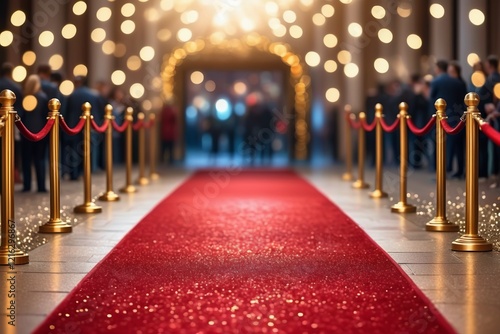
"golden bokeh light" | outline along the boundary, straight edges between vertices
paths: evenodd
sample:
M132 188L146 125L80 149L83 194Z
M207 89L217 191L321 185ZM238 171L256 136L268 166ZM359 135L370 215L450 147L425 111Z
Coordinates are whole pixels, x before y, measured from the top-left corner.
M319 65L321 61L321 57L320 56L317 52L313 51L310 51L306 54L305 59L306 64L312 67L315 67Z
M186 42L190 40L192 37L192 32L190 29L186 28L182 28L178 31L177 35L177 39L182 42Z
M113 54L115 51L116 46L114 41L110 40L107 40L103 42L102 46L102 50L104 54L109 55Z
M63 95L67 96L71 94L74 90L74 83L70 80L65 80L60 84L59 89L59 90Z
M472 67L473 66L480 61L480 57L475 53L471 53L467 56L467 60L468 64Z
M171 38L172 34L172 33L169 29L163 28L164 29L160 29L157 33L157 36L158 40L163 41L161 42L165 42L167 41Z
M441 4L437 3L430 4L429 11L432 17L438 19L442 18L445 14L445 10L443 6Z
M378 37L380 41L387 44L391 42L393 40L393 36L392 32L389 29L385 28L381 28L378 33Z
M238 95L242 95L246 93L247 91L247 86L244 82L238 81L240 82L236 82L233 87L234 92Z
M344 65L345 65L351 62L352 58L351 53L347 50L342 50L337 54L337 58L339 62L340 63Z
M106 36L106 31L102 28L95 28L91 33L91 38L94 42L99 43L105 40Z
M362 35L363 31L363 30L360 24L356 22L353 22L348 25L348 31L351 36L355 37L359 37Z
M164 11L169 11L173 9L174 7L174 0L161 0L160 3L160 8Z
M143 47L142 47L139 54L141 59L144 61L150 61L154 58L155 54L155 51L153 47L149 46L145 46Z
M251 31L255 29L255 24L251 19L247 18L243 18L240 22L240 27L241 25L242 30L247 32Z
M296 13L294 11L290 10L286 10L283 14L283 20L288 23L294 23L296 21L297 17Z
M73 13L78 16L81 15L82 15L86 12L87 8L87 3L86 5L85 1L78 1L73 5L72 9Z
M190 24L194 23L198 20L199 16L199 15L198 11L194 10L190 10L183 13L182 13L180 18L182 23L186 24Z
M161 17L161 15L159 11L155 8L149 8L144 12L144 16L146 20L150 22L154 22L158 21Z
M325 71L329 73L333 73L337 70L338 66L336 62L333 60L327 60L324 65L324 67Z
M23 25L26 21L26 14L21 10L16 10L11 16L11 20L10 20L13 26L19 27Z
M66 39L71 39L75 36L77 32L77 28L74 24L68 23L62 28L61 33L62 37Z
M278 11L279 11L279 7L277 3L273 2L266 2L265 5L265 11L268 15L273 16L273 15L277 15Z
M298 39L302 37L303 33L303 31L301 27L297 25L293 25L289 28L289 32L290 36L296 39Z
M121 70L115 70L111 75L111 80L114 85L119 86L123 84L126 80L126 74Z
M359 72L359 68L356 64L352 63L349 63L345 65L344 69L344 73L347 77L352 78L356 77L357 76Z
M140 69L140 68L142 64L141 58L135 55L131 55L127 60L127 68L132 71L136 71L136 70Z
M119 58L124 56L126 54L127 50L125 44L121 43L116 43L115 47L115 51L113 53L114 56Z
M496 83L494 86L494 89L493 89L495 97L498 99L500 99L500 83Z
M474 86L478 88L483 86L485 84L486 80L485 74L483 72L479 71L475 71L471 76L471 81Z
M136 26L134 21L130 20L126 20L122 22L121 27L121 31L125 34L130 34L134 32Z
M51 66L52 70L57 70L61 69L64 63L64 58L59 54L53 54L49 59L49 65Z
M414 34L410 34L407 38L407 43L410 48L415 49L420 49L422 46L422 40L418 35Z
M482 25L485 21L485 16L483 12L481 10L477 9L471 9L469 13L469 19L472 24L477 26Z
M381 19L385 17L386 13L386 11L383 7L379 5L376 5L372 7L371 12L372 16L377 19Z
M324 36L323 41L324 45L329 48L333 48L338 44L338 40L337 37L333 34L328 34Z
M27 71L25 67L20 65L13 68L12 75L13 80L17 82L21 82L24 81L27 75Z
M38 102L37 98L33 95L28 95L24 97L22 103L23 109L28 112L29 112L33 111L36 107L38 103Z
M73 74L75 77L78 76L87 76L88 72L88 69L86 65L82 64L79 64L75 66L73 70Z
M282 37L286 35L287 31L286 27L283 25L281 25L279 26L273 30L273 34L277 37Z
M48 31L42 31L44 32L40 33L38 40L39 40L39 44L43 47L47 47L51 45L54 41L54 34L50 31L46 30Z
M199 71L195 71L191 73L190 78L191 82L196 85L201 84L204 80L204 74L201 72Z
M329 88L326 92L325 96L327 100L328 101L332 103L337 102L340 98L340 93L338 89L336 88Z
M329 18L333 16L335 12L334 7L330 4L324 4L321 9L321 13L324 17Z
M142 105L142 109L145 111L151 111L153 106L153 102L152 104L151 100L144 100L141 105Z
M397 12L400 17L405 18L409 17L411 15L412 11L412 6L410 2L408 1L403 1L405 2L401 2L399 6L397 8Z
M379 73L384 74L382 73L387 73L389 69L389 63L386 59L382 58L377 58L374 62L374 69Z
M125 17L130 17L134 15L136 8L134 7L136 6L131 3L125 3L121 8L121 14Z
M317 13L313 15L312 19L313 23L317 26L323 26L326 22L326 18L321 13Z
M98 9L96 13L96 17L99 21L104 22L108 21L111 17L112 16L112 12L110 8L108 7L102 7Z
M36 60L36 53L32 51L26 51L23 55L22 60L25 65L30 66L34 64Z
M13 43L14 37L13 33L10 31L7 30L0 33L0 44L2 47L6 47Z
M145 89L143 85L139 83L135 83L133 84L132 84L129 90L131 96L136 99L140 99L144 94L145 93Z

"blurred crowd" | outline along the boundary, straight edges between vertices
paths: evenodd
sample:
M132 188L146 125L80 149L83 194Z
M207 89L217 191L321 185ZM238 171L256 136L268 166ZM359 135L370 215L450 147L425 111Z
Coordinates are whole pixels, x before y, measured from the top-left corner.
M474 74L471 80L465 80L462 75L462 71L458 62L454 61L439 60L435 64L432 75L422 76L414 74L408 82L393 80L368 92L366 103L367 117L370 122L374 119L374 112L376 103L382 103L386 122L392 124L397 118L400 102L406 102L409 107L408 111L414 124L422 129L436 112L435 103L437 99L442 98L446 101L446 114L448 123L453 127L458 124L465 110L464 97L469 92L475 92L479 95L480 103L478 107L482 118L491 123L496 129L500 130L500 101L494 92L495 85L500 82L499 61L497 56L491 55L484 61L477 62L473 67ZM413 169L427 168L435 171L435 130L424 136L418 137L408 130L409 154L409 162ZM490 178L492 187L496 187L500 184L497 179L500 171L500 149L489 140L484 134L480 131L479 144L479 181L483 182ZM448 178L464 178L465 172L465 129L458 134L446 136L446 167ZM400 149L399 129L391 133L384 133L384 163L397 166ZM367 133L367 152L370 160L374 165L375 155L375 133Z
M109 103L113 108L113 115L118 125L123 122L126 108L130 106L137 110L137 103L127 96L121 88L112 86L105 82L99 82L93 87L89 87L87 78L83 76L76 76L73 81L75 90L67 97L60 92L59 87L64 79L60 73L52 71L50 66L45 64L39 65L35 74L29 75L21 86L12 79L13 66L9 63L3 63L0 70L0 91L8 89L14 92L16 96L15 109L28 130L34 133L39 132L47 122L49 100L53 98L59 99L61 103L61 114L68 125L73 128L79 121L82 111L82 106L86 101L92 105L91 114L98 125L104 121L104 108ZM23 192L31 192L32 184L32 170L34 166L38 192L47 192L46 185L46 168L48 164L48 152L49 140L48 136L37 142L28 141L15 127L15 182L23 184ZM83 173L83 131L73 137L61 131L61 155L60 167L62 176L77 181ZM91 130L91 167L93 172L104 170L104 135ZM113 131L113 162L118 163L124 162L124 138L122 133ZM36 106L24 102L27 96L35 96Z

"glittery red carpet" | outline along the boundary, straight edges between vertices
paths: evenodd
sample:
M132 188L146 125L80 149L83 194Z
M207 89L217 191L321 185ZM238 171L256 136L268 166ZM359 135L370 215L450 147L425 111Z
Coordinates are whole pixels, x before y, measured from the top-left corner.
M394 262L348 217L335 205L292 171L199 172L163 201L136 226L82 281L34 333L41 333L372 333L453 333L453 329Z

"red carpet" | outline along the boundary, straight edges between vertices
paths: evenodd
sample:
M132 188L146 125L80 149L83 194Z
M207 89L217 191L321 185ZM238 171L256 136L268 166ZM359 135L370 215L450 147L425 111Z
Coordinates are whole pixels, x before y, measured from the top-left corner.
M349 218L337 207L294 172L282 171L243 171L230 176L224 172L200 172L196 174L146 216L70 294L34 333L42 333L454 333L453 329L394 262Z

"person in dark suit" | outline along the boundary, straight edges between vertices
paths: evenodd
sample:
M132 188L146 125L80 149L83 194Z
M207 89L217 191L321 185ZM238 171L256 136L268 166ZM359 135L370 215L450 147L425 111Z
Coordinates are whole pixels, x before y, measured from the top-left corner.
M488 113L487 114L486 105L495 103L494 88L495 85L500 82L500 74L498 71L499 60L497 56L490 55L485 62L485 69L487 76L485 83L478 91L480 102L478 107L482 118L486 118ZM488 176L488 161L489 157L488 152L488 139L484 133L480 131L479 136L479 166L478 177L484 181Z
M6 89L11 90L15 94L16 98L14 105L14 110L18 112L22 112L22 106L23 94L21 86L12 80L13 65L9 63L3 63L0 69L0 92ZM15 153L14 162L15 171L14 171L16 183L20 183L20 176L21 162L20 153L21 147L19 134L16 132L15 139ZM1 160L0 156L0 166L2 166ZM1 137L0 142L1 144ZM1 185L1 179L0 182Z
M47 152L49 141L48 136L38 141L34 142L30 141L21 135L21 150L23 177L23 192L31 191L31 185L32 165L34 165L36 174L38 192L47 192L45 183L47 159ZM41 81L38 75L30 75L25 82L24 91L24 96L35 96L37 103L32 110L22 110L19 114L24 124L30 132L37 133L43 128L47 121L47 117L49 112L48 105L48 98L41 88Z
M101 100L97 92L94 91L89 88L87 82L87 78L82 76L77 76L74 80L75 90L70 95L67 100L67 108L64 109L65 114L63 115L66 122L70 127L74 127L79 122L82 111L82 106L85 102L89 102L92 108L91 113L94 113L94 110L103 110L104 106L101 104ZM63 155L64 157L62 164L66 166L69 171L71 180L77 180L83 169L83 134L82 132L74 136L70 136L67 140ZM91 154L95 154L95 152L91 152Z
M437 99L441 98L446 101L446 113L448 123L452 126L456 126L459 122L462 115L465 109L464 100L466 93L466 84L459 79L451 77L447 72L448 68L448 61L440 60L436 63L435 70L436 77L432 81L430 87L430 95L429 108L435 110L434 105ZM447 157L446 166L447 172L452 172L453 166L453 152L457 150L456 146L460 144L455 138L454 136L448 135L446 139L446 153ZM458 169L454 176L459 178L464 172L464 165L459 160Z
M41 80L41 87L42 91L46 94L49 100L53 98L57 98L61 101L61 95L58 88L55 83L51 81L52 70L49 64L43 64L38 66L37 73Z

